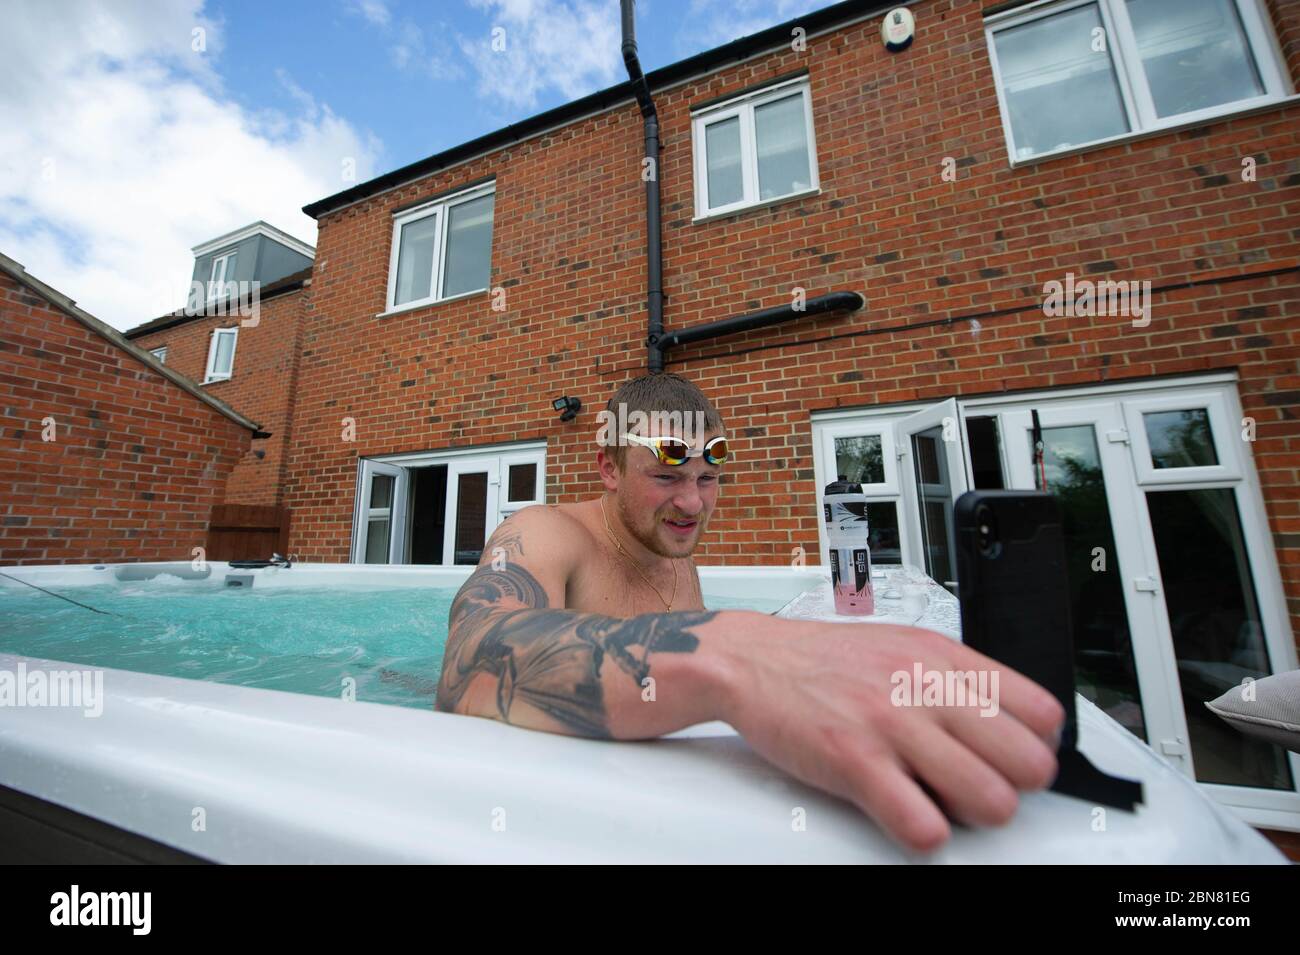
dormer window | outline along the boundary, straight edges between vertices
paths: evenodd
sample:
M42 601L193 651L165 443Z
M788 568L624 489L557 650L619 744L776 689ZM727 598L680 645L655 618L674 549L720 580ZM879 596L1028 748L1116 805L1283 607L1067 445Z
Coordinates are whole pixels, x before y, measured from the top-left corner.
M233 281L238 252L233 250L224 254L215 256L212 263L210 276L207 291L207 303L217 302L222 296L227 281Z

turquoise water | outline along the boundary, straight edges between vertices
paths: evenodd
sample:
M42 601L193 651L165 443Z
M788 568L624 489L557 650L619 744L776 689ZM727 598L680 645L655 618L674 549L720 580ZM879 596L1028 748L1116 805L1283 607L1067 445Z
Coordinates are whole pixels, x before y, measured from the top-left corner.
M378 590L228 588L217 582L197 582L162 576L153 580L82 587L45 588L114 615L102 615L10 581L0 581L0 651L72 663L340 698L347 678L354 680L356 700L416 707L432 707L440 674L448 614L455 589L426 587ZM764 597L735 599L705 596L709 609L751 609L771 613L786 601Z

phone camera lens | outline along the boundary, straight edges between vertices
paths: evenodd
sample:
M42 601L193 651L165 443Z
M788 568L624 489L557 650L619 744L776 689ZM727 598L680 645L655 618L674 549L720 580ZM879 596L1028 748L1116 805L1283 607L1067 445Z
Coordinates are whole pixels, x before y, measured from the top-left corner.
M986 506L981 506L976 514L977 532L977 545L979 554L986 558L995 559L1000 555L1001 545L998 537L997 526L991 509Z

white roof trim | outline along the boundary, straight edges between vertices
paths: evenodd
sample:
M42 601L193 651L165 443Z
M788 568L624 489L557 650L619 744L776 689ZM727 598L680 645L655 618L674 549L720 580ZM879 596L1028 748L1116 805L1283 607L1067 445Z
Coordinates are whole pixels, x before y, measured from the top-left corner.
M309 258L314 259L316 249L261 220L193 247L192 251L196 258L216 251L226 246L233 245L255 235L262 235L290 248Z

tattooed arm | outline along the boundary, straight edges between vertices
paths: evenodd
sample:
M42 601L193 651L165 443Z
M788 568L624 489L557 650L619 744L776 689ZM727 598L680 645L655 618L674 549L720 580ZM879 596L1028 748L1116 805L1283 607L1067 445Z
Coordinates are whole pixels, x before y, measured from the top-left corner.
M480 563L453 600L437 705L439 710L494 718L516 725L572 735L603 738L647 738L718 717L725 696L726 666L722 655L712 652L710 637L717 638L716 617L750 615L748 611L652 613L627 619L562 609L568 579L581 557L561 518L536 505L517 512L492 534Z
M492 535L481 563L454 598L437 704L444 711L494 718L519 726L565 734L620 739L648 738L716 718L730 723L757 753L795 777L854 803L899 841L917 850L934 849L951 833L945 814L970 826L1006 823L1017 807L1017 790L1043 789L1056 773L1055 749L1065 712L1052 695L1020 674L933 631L880 624L849 624L786 620L750 611L657 613L627 619L563 610L567 582L581 556L561 517L535 505L516 513ZM1000 671L1000 696L991 714L981 706L901 706L893 700L896 677L919 668L942 672ZM653 680L654 700L650 701L646 679Z

